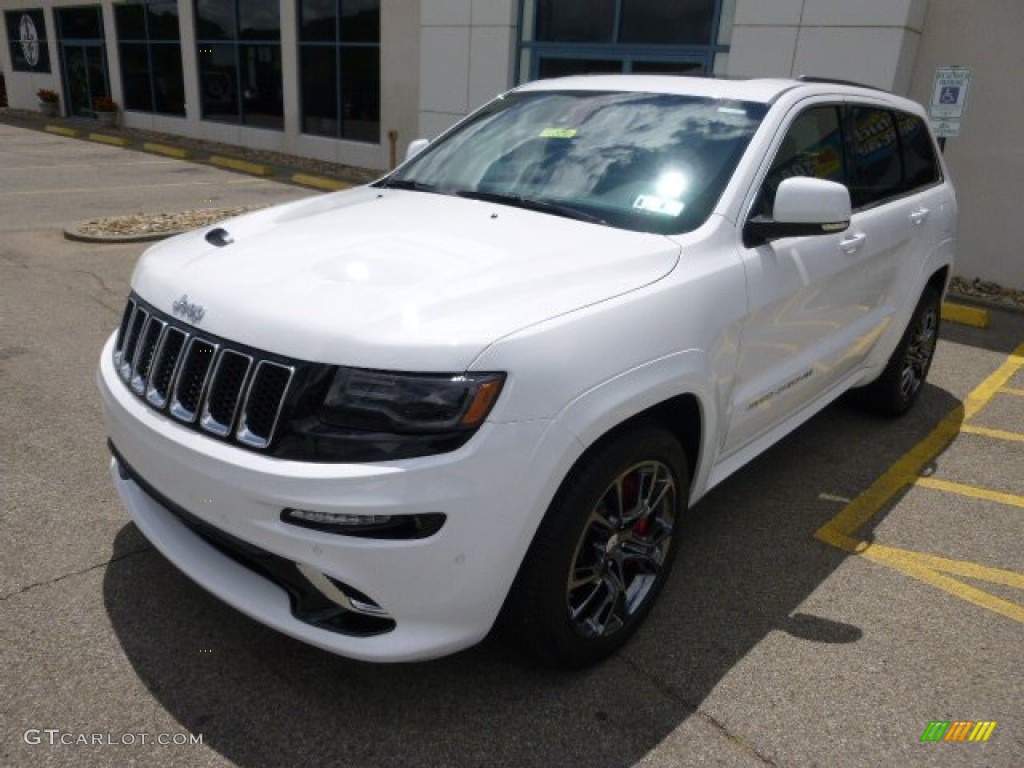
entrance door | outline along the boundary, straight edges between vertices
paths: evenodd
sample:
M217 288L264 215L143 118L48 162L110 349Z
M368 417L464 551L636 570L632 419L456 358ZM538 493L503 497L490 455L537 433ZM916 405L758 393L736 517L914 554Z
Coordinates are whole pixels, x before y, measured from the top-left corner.
M105 49L101 7L97 5L56 9L62 71L68 116L92 116L94 101L99 95L111 96Z
M110 94L104 50L101 46L79 44L61 45L65 84L65 92L68 102L68 116L91 116L93 112L93 101L98 96Z

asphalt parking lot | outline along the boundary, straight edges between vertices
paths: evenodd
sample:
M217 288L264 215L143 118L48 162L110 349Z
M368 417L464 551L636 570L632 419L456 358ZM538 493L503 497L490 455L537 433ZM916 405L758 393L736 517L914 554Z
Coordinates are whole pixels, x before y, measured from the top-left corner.
M570 674L536 668L497 638L451 658L417 665L374 666L337 658L265 629L205 594L150 547L120 507L112 488L94 373L100 348L120 317L133 264L145 246L72 243L61 236L63 226L100 215L272 203L309 195L311 191L198 165L0 125L0 412L5 426L0 451L0 765L404 766L1020 766L1024 760L1024 549L1024 315L994 311L988 330L945 324L929 384L915 413L900 422L876 421L839 402L716 489L692 511L671 581L646 625L623 652L592 670ZM931 722L995 723L985 741L921 741Z

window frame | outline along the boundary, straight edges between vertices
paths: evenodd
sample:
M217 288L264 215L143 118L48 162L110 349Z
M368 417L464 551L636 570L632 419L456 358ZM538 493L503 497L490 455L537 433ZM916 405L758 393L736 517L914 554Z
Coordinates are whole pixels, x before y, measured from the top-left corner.
M186 105L184 66L181 53L181 23L180 6L177 16L178 35L176 39L162 38L154 38L150 31L150 18L149 7L153 5L172 5L166 0L143 0L127 5L118 4L114 6L114 27L121 80L122 96L125 110L142 113L178 117L186 117ZM157 110L156 68L154 61L154 46L161 46L169 50L173 47L178 53L179 68L181 73L181 90L182 98L180 110ZM128 92L122 45L141 45L146 47L147 71L147 78L149 82L150 102L150 110L128 105L127 100ZM137 7L143 9L143 20L144 38L121 38L118 16L119 9Z
M382 2L378 1L378 24L376 41L342 39L342 25L344 0L332 0L335 13L334 40L303 40L303 5L302 0L295 2L296 34L296 48L298 76L297 80L299 101L299 132L305 136L339 140L368 145L381 145L381 92L382 88L381 69L381 31L380 18ZM377 53L376 136L373 141L346 135L346 124L351 120L344 115L345 75L342 65L343 54L355 50L371 50ZM305 51L315 49L332 50L334 57L335 132L331 133L311 131L307 129L307 115L305 107L305 84L303 70L303 60Z
M246 0L231 0L233 29L228 31L234 36L218 38L200 37L200 25L199 0L192 0L193 21L197 61L196 73L199 87L199 114L202 121L262 130L285 132L284 73L283 68L284 50L282 39L280 4L278 5L277 39L250 36L242 37L240 25L240 6ZM258 113L246 110L242 74L244 70L243 49L263 47L277 48L277 61L280 71L280 112L271 114L267 112ZM203 47L212 49L219 46L232 48L235 77L234 94L237 110L234 120L207 116L203 72ZM274 125L261 124L247 121L247 114L265 114L279 119L279 123Z
M723 10L727 0L714 0L709 39L706 44L684 44L634 43L621 41L623 28L623 4L629 0L615 0L612 40L607 42L590 42L542 41L537 39L537 0L518 0L517 28L519 32L514 70L514 81L519 84L538 79L542 59L599 60L618 61L621 65L619 73L632 74L635 63L676 63L700 65L704 74L712 72L716 55L729 52L731 46L719 42ZM527 13L527 4L531 4L531 11ZM523 64L528 60L528 70Z

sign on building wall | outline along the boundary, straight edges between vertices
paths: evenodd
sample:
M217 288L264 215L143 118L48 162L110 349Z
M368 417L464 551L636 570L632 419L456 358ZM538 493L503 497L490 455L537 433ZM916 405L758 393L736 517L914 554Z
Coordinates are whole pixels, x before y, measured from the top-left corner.
M13 71L20 71L50 73L51 69L48 45L46 38L44 17L42 9L11 11L5 12L5 18Z
M933 129L940 138L960 136L960 123L966 108L966 104L971 75L971 70L964 66L947 66L937 68L935 76L933 91L929 112Z

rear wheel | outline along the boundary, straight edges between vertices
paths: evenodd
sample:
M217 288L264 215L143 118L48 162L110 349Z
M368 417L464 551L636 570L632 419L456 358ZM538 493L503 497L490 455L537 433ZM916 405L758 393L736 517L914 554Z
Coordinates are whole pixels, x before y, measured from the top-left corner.
M930 285L925 290L905 331L880 378L858 392L858 399L866 408L880 415L891 417L901 416L908 412L919 398L932 362L939 334L941 307L941 293Z
M599 661L623 645L644 620L667 578L677 546L677 526L688 497L688 471L683 449L671 434L656 426L644 425L615 436L586 456L562 486L535 538L510 597L509 618L523 643L543 661L565 667L582 667Z

